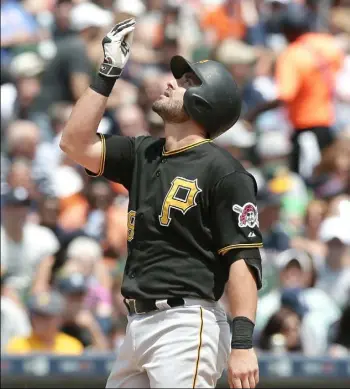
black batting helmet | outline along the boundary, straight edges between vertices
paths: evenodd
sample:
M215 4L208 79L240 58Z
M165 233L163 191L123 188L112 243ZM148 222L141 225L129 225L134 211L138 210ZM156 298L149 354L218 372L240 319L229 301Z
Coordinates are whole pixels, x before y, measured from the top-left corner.
M171 60L170 66L173 74L176 79L180 78L187 72L194 72L202 84L191 87L185 92L184 99L184 107L189 116L206 130L211 138L215 138L233 126L237 121L240 115L241 109L241 100L238 88L229 71L221 63L211 60L207 60L191 63L181 56L174 56Z

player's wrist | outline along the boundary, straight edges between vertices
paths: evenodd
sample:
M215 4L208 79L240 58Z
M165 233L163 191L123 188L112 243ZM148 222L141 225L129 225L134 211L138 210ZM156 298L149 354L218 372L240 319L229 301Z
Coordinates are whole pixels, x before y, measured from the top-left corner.
M232 322L232 330L231 349L249 349L253 348L253 335L255 324L247 317L240 316L234 318Z
M121 68L120 71L119 75L111 77L112 76L106 76L98 72L95 76L90 86L91 90L92 89L96 92L106 97L109 97L115 84L115 83L120 76L121 72Z

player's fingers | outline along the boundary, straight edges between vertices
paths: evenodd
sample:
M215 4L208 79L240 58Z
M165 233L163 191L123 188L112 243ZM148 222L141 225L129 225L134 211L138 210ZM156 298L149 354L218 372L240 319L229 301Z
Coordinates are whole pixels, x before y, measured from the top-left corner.
M129 20L131 21L126 21L126 22L122 24L116 25L112 31L112 35L116 36L116 35L120 33L123 35L125 34L125 30L129 28L130 27L135 26L136 22L134 19Z
M250 389L250 385L249 380L247 375L246 377L241 380L242 384L242 386L241 387L245 389L247 388Z
M232 388L236 389L238 388L242 388L245 386L242 386L242 384L241 379L237 378L233 378L232 381Z
M249 383L249 387L252 389L254 389L256 386L255 377L254 379L254 375L255 374L251 373L248 378Z
M133 18L128 18L130 19L127 19L123 21L118 23L112 28L110 32L113 33L114 33L122 28L126 25L132 22L136 22L135 21Z
M228 371L227 378L230 389L234 388L233 387L232 377L230 371Z
M255 384L258 385L259 381L259 370L257 369L254 374Z
M128 27L124 32L123 30L124 41L130 46L131 46L133 39L134 32L135 28L135 26L131 26L133 27Z

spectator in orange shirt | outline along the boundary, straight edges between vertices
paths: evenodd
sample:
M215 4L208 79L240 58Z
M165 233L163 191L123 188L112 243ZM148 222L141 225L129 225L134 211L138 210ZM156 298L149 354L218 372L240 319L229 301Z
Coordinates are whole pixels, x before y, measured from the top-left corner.
M59 331L61 323L61 317L63 313L65 305L64 297L56 292L45 292L31 296L29 303L29 308L31 316L32 328L32 334L28 337L17 337L12 339L9 343L6 352L13 354L27 354L35 352L60 354L69 355L80 355L83 351L83 346L80 341Z
M214 44L227 38L231 37L238 39L244 39L246 32L246 26L243 19L241 1L235 0L226 0L223 4L204 14L202 21L202 28L207 32L212 43Z
M305 178L309 178L315 166L320 162L322 150L333 142L332 129L335 119L334 114L333 93L336 75L342 66L343 55L334 38L330 35L323 33L311 33L310 23L311 19L309 12L303 5L292 3L280 15L279 21L283 32L290 44L277 60L276 69L276 75L278 90L278 98L272 101L258 106L246 115L246 120L253 121L261 113L284 104L288 111L289 119L295 130L292 138L293 148L291 156L291 164L292 170L298 172Z

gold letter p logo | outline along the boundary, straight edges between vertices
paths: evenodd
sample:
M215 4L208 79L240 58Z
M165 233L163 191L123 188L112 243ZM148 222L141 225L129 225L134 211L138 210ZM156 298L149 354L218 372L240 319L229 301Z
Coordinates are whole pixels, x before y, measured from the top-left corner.
M170 222L171 222L170 211L172 208L181 211L184 215L190 208L197 206L196 199L197 195L202 191L198 186L197 179L193 180L189 180L181 177L176 177L172 182L169 190L164 200L161 213L159 217L160 224L163 226L169 226ZM179 189L182 189L186 191L186 195L185 199L179 198L178 195Z

